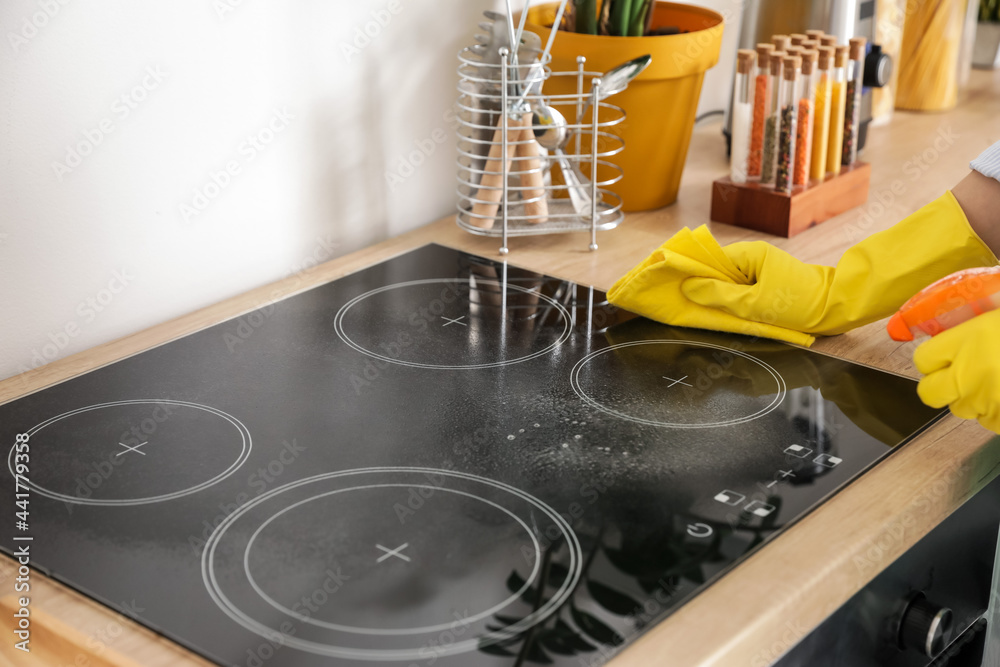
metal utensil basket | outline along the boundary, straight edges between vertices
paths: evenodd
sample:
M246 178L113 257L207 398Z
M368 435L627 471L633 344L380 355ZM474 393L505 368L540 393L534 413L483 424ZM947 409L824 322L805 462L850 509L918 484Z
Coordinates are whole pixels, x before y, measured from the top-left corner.
M537 65L532 75L530 64L511 66L508 49L500 48L498 64L479 57L470 47L458 53L458 96L456 107L458 143L457 160L457 225L474 234L501 238L500 254L507 254L509 236L535 235L590 231L590 250L597 250L596 232L618 227L624 217L621 198L607 188L623 178L622 168L606 160L624 150L625 142L610 129L626 120L624 109L600 100L601 73L586 71L584 57L577 58L577 71L552 72L547 59ZM528 116L526 110L541 106L552 107L576 122L567 122L562 163L575 172L590 200L584 208L570 199L561 166L525 131L530 127L532 135L540 135L553 127L541 123L538 115ZM574 93L546 95L540 92L546 82L558 81L560 88ZM508 122L501 123L501 110L508 110ZM487 169L492 164L500 168Z

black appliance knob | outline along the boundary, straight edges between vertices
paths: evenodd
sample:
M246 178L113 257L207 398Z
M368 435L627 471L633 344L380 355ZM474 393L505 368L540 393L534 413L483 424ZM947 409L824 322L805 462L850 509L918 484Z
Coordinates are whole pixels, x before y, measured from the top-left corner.
M863 79L863 85L867 87L882 87L888 84L892 74L893 64L892 60L887 54L883 53L880 45L873 44L865 60Z
M936 658L950 643L953 627L953 615L951 610L928 601L923 594L919 593L912 599L904 612L900 623L899 638L900 647L906 649L914 649L929 658Z

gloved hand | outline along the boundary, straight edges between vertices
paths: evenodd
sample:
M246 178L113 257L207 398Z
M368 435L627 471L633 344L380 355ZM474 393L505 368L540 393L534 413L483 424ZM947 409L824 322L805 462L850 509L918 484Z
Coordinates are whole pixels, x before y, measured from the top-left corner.
M961 208L950 191L888 229L875 234L847 250L835 267L807 264L765 242L736 243L722 249L750 281L747 285L701 277L690 277L683 280L680 291L691 302L746 320L761 322L812 334L833 335L887 317L915 293L932 282L960 269L997 264L997 259L971 228Z
M939 408L948 405L952 413L961 418L978 420L985 428L1000 434L1000 311L995 310L977 316L922 343L914 353L914 362L918 370L926 376L918 383L918 395L928 406Z
M767 337L808 346L815 340L810 335L765 323L750 322L716 308L708 308L691 302L681 292L682 283L695 275L713 282L747 285L750 281L733 263L705 226L692 231L685 227L618 281L607 293L609 303L662 323Z

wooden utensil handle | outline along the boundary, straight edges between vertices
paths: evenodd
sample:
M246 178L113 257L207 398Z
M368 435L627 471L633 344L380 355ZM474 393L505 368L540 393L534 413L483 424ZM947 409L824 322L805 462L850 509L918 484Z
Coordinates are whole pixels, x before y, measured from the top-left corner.
M474 196L477 201L473 205L469 223L482 229L489 229L493 227L503 194L502 186L505 173L510 171L512 160L515 153L516 145L526 119L530 122L530 113L518 120L511 119L507 114L502 112L491 142L490 149L479 186ZM506 122L508 143L506 154L501 161L503 123Z
M532 116L528 113L526 125L522 130L517 147L516 154L519 158L517 165L519 172L519 184L526 189L520 191L524 200L536 199L536 201L525 201L524 206L524 213L529 224L536 224L545 222L548 216L547 195L544 185L544 176L542 171L540 158L542 149L535 139L532 127Z

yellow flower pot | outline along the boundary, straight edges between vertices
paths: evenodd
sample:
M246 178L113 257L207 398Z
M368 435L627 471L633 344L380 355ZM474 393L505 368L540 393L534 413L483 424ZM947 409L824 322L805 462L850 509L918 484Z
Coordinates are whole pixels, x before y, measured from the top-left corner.
M673 203L676 199L692 131L705 71L717 63L723 34L723 17L715 11L672 2L655 2L652 28L676 26L683 32L673 35L634 37L598 36L559 31L553 43L551 67L553 71L575 71L577 55L586 57L586 70L604 72L626 61L645 54L653 55L651 65L632 82L626 91L612 97L608 101L623 108L627 115L625 122L615 129L625 142L624 152L608 159L623 169L624 179L608 188L621 196L626 212L653 209ZM549 3L530 8L526 27L546 40L559 3ZM545 83L544 92L550 95L575 93L572 77L556 77Z

